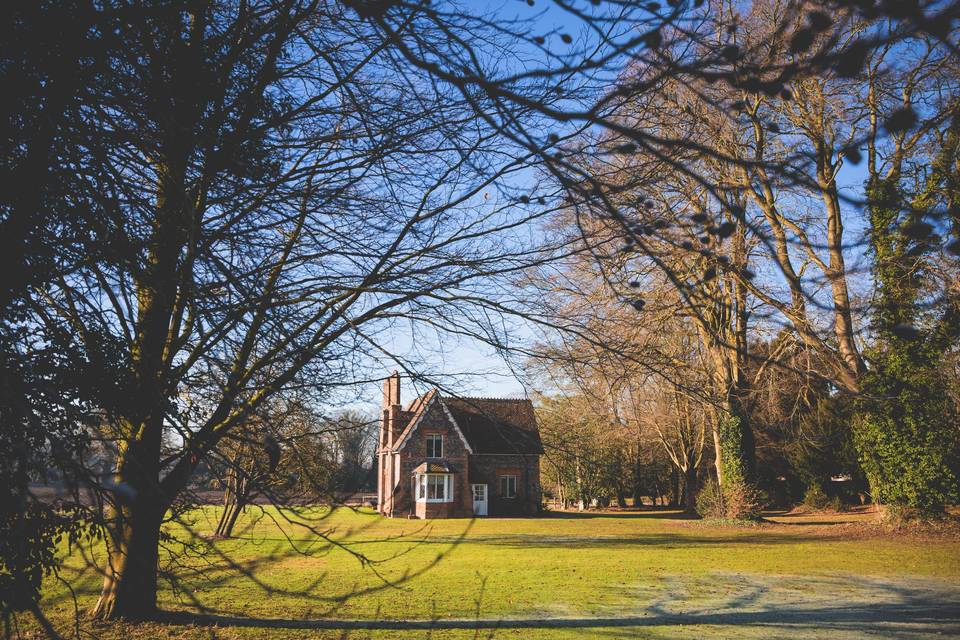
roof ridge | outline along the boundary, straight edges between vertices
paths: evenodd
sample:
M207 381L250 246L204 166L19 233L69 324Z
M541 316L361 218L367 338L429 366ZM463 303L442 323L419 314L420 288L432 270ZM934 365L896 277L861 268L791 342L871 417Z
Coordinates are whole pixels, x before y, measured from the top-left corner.
M509 402L531 402L530 398L510 398L486 396L452 396L442 395L441 397L445 399L462 400L481 400Z

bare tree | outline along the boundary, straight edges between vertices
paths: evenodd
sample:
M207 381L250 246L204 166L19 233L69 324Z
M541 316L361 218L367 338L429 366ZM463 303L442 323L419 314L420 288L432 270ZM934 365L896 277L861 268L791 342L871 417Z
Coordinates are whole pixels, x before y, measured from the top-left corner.
M416 324L510 349L501 319L518 300L504 291L530 267L584 248L564 238L533 250L526 230L545 222L564 192L571 205L603 214L602 244L626 233L655 285L672 284L687 317L697 324L711 365L713 399L727 416L731 440L717 451L739 450L723 471L749 475L751 434L744 410L746 335L753 304L792 321L804 338L833 349L820 330L803 327L797 306L753 283L750 251L772 245L749 223L743 177L774 170L790 185L809 185L809 158L802 152L771 163L733 155L711 141L740 140L744 127L706 87L726 85L746 94L776 96L790 83L857 58L841 39L857 19L891 17L899 21L895 36L876 28L854 44L867 53L897 37L924 37L954 52L949 25L959 9L931 2L904 13L890 3L845 11L835 33L824 26L824 5L790 1L772 36L789 36L788 52L814 51L804 63L759 57L727 38L734 31L727 4L609 2L583 9L558 1L553 8L585 28L583 38L541 26L538 15L492 20L483 10L401 1L266 0L259 2L190 2L148 8L108 2L78 12L68 51L82 75L52 74L49 63L30 77L24 98L5 117L22 131L35 121L38 134L11 140L13 176L22 186L39 176L42 188L35 195L22 188L3 204L3 230L14 242L2 314L7 331L24 350L67 342L93 387L86 401L106 417L104 434L118 450L116 477L102 488L110 506L99 522L107 529L110 555L96 617L142 619L155 614L160 532L166 517L175 517L197 468L276 394L297 386L341 387L370 377L362 371L373 357L391 356L386 338L400 322ZM650 102L659 116L677 115L666 87L689 92L708 117L691 131L689 117L638 118L629 109ZM840 263L828 247L827 268L841 337L848 336ZM611 185L598 178L598 164L583 157L624 158L636 151L642 162L618 167ZM40 15L14 21L15 41L29 45L31 31L51 28ZM703 229L666 232L677 216L705 216ZM690 252L684 232L728 247ZM593 147L567 146L598 127L609 133ZM850 344L840 346L843 370L857 364ZM44 59L43 47L26 46L25 64ZM626 217L621 210L649 199L657 205ZM523 313L525 319L549 325L553 319ZM823 155L825 179L837 160ZM25 405L36 400L21 393L10 400ZM556 182L529 180L534 169ZM97 44L94 56L84 54L89 39ZM652 177L672 177L651 190ZM722 183L727 175L740 177L737 186Z

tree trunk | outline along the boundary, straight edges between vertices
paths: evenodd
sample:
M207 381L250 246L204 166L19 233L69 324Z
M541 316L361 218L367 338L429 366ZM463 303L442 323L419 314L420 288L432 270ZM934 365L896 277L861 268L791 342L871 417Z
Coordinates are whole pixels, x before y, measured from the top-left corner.
M722 445L719 432L719 419L718 417L713 421L712 428L712 435L714 446L714 466L717 478L717 484L722 487L724 480L722 472Z
M585 505L584 492L579 458L575 458L575 472L576 494L578 511L585 511Z
M234 494L235 496L235 484L236 478L231 469L227 476L224 488L224 495L223 510L214 534L218 537L221 537L227 521L235 503Z
M143 620L155 616L156 606L160 527L170 501L161 489L160 474L161 442L168 389L164 361L179 281L179 258L189 227L188 207L185 196L185 170L188 151L179 136L157 167L157 192L153 234L149 243L149 256L145 267L136 277L137 321L136 344L132 350L131 368L136 396L133 406L141 413L123 419L120 424L123 435L117 462L115 502L108 525L109 560L100 597L92 611L92 616L102 620L120 619Z
M832 151L823 146L817 156L817 178L827 215L827 243L829 251L829 271L825 274L830 282L834 309L834 330L837 340L838 350L846 368L840 371L841 376L850 388L859 389L859 378L865 371L865 366L856 344L856 332L854 326L846 277L847 273L843 251L843 221L835 177L839 167L832 159Z
M617 493L616 498L618 507L623 508L627 507L626 495L626 491L623 487L619 487Z
M678 470L675 466L672 466L671 471L671 495L669 505L672 506L677 506L681 505L682 495L681 477Z
M639 443L639 435L638 440L633 451L632 495L634 507L642 507L643 503L642 499L643 491L642 483L643 479L643 462L641 456L641 447Z
M689 513L696 513L696 500L698 487L697 468L692 464L688 464L684 474L684 501L685 511Z
M159 506L155 495L143 493L133 497L131 504L119 508L115 511L111 528L110 550L101 595L92 612L93 617L101 620L124 619L134 621L152 619L156 613L157 579L160 528L165 507Z
M233 504L228 518L227 517L221 530L218 531L218 535L224 538L228 538L232 537L232 534L239 516L245 509L247 502L239 498L238 501Z

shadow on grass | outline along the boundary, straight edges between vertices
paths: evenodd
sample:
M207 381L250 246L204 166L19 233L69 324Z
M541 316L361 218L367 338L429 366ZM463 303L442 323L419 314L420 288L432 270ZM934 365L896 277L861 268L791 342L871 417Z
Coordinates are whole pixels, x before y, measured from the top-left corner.
M528 534L476 535L463 544L475 544L487 546L532 549L550 549L565 548L570 549L616 547L661 547L666 550L687 547L747 544L769 546L810 542L810 536L764 532L765 533L744 533L737 535L719 535L713 536L674 534L650 534L597 536ZM434 536L422 544L450 544L450 540L442 536ZM376 544L376 541L364 541L363 544Z
M578 617L490 619L374 620L316 620L277 618L251 618L235 616L180 613L165 613L159 621L166 624L271 629L316 630L377 630L400 631L435 630L560 629L599 629L691 625L701 625L775 628L812 628L863 632L890 631L890 625L908 625L915 631L928 631L945 634L960 633L960 609L927 602L907 603L893 603L859 604L847 606L781 607L758 611L727 611L679 614L653 610L649 614L600 617Z
M520 616L512 618L484 617L481 613L482 592L478 597L475 617L416 619L318 619L246 617L222 613L165 612L159 621L166 624L285 630L338 630L346 634L353 631L405 632L459 630L494 631L569 629L591 630L589 635L623 637L630 635L649 637L653 627L681 628L705 635L710 627L730 628L721 631L737 637L759 634L764 637L788 636L803 632L821 636L859 637L876 634L895 637L954 636L960 633L960 589L947 583L914 579L885 579L856 576L768 576L733 574L713 574L692 578L668 580L665 588L640 586L626 603L617 605L617 613L593 616ZM707 600L691 600L691 596L705 587L717 597ZM641 608L631 607L630 602L642 603Z
M548 519L573 520L590 519L628 519L635 518L671 520L694 520L701 519L697 515L679 510L675 507L647 507L641 510L634 510L630 509L614 511L595 512L555 511L547 511L540 515L539 518Z

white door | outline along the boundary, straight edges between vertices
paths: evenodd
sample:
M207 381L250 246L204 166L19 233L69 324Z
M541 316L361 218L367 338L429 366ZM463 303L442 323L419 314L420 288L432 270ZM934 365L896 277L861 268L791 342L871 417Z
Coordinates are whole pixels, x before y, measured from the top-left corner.
M472 484L473 506L474 515L479 516L486 516L488 512L487 503L487 484Z

